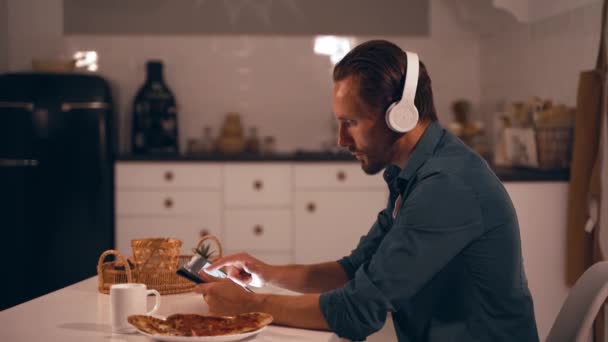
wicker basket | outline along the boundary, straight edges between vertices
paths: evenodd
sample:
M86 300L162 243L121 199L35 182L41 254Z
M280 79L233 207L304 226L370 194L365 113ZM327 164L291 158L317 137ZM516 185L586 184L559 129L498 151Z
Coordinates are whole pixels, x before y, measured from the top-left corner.
M544 127L537 127L535 130L538 155L539 168L547 170L552 169L564 169L569 168L571 160L573 137L573 131L572 127L555 127L548 126Z
M175 269L164 267L154 270L147 267L142 271L136 267L132 267L131 262L125 258L122 254L115 250L108 250L101 254L97 265L98 283L98 290L102 293L109 294L110 287L115 284L124 283L143 283L150 289L158 290L162 295L187 292L191 291L197 284L179 276L175 272L176 268L181 266L189 262L192 255L178 255ZM217 257L222 257L222 251L221 245L216 237L211 235L207 235L200 239L197 244L197 248L203 243L208 240L213 241L217 246ZM116 261L105 262L105 260L110 255L116 256Z
M148 239L135 239L131 241L131 245L133 252L133 261L138 271L143 272L165 272L163 271L175 272L178 267L178 260L180 255L181 241L173 238L152 238Z

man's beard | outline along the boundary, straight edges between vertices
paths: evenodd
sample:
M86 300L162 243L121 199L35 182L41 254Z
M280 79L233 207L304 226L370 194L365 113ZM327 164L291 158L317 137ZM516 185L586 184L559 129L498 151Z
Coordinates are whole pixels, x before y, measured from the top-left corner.
M361 159L361 167L364 172L369 175L374 175L378 173L384 169L387 165L389 163L382 162L377 160L375 161L370 161L369 157L365 156L365 157Z
M361 158L361 165L362 169L366 174L370 175L374 175L378 173L384 169L391 162L390 158L391 154L389 151L393 150L393 147L395 143L402 134L391 132L387 140L380 144L377 148L375 152L371 152L363 154L363 158ZM370 158L370 154L371 155L375 156Z

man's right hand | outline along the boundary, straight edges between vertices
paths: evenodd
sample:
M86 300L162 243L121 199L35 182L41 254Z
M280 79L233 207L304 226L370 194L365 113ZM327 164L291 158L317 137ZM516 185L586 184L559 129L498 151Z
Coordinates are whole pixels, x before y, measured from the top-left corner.
M202 269L210 272L223 267L227 268L227 274L230 279L242 286L250 285L256 287L261 287L271 280L270 277L270 273L272 266L265 263L255 258L247 253L239 253L217 259L212 265Z

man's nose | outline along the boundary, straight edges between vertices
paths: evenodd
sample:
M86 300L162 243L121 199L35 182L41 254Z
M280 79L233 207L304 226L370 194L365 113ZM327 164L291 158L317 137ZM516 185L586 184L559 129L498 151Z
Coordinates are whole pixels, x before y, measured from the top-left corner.
M346 129L341 125L339 125L338 128L338 145L342 147L348 147L352 144L352 140Z

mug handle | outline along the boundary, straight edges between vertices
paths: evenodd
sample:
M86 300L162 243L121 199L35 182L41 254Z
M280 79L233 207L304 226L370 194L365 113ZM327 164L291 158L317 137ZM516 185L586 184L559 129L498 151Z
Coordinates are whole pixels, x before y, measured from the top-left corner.
M160 294L157 290L153 289L152 290L148 290L146 291L146 295L153 294L155 297L156 298L155 305L152 310L146 313L146 315L151 315L157 312L160 306Z

